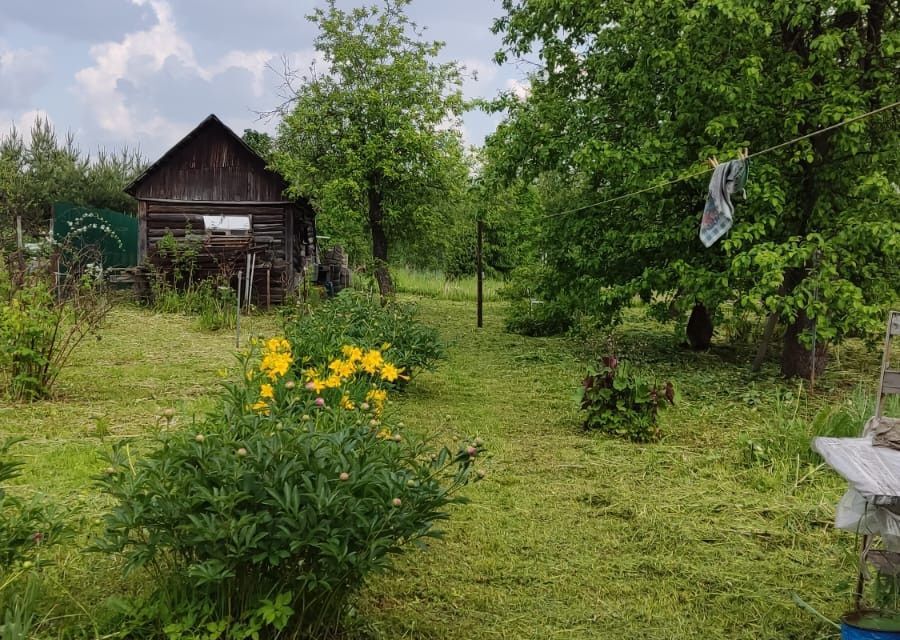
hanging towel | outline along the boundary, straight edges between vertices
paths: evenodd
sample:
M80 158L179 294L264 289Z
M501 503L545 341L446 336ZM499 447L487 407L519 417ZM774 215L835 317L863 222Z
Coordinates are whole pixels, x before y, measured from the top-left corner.
M715 167L709 186L709 191L702 218L700 232L700 238L705 247L709 248L732 228L734 208L731 201L732 194L744 188L749 171L749 159L728 161Z

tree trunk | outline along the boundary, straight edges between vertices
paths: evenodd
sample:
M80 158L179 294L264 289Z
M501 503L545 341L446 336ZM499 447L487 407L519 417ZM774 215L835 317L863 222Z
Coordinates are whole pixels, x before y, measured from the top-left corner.
M787 377L799 377L810 380L814 378L818 378L824 373L828 359L827 344L817 340L814 350L805 348L799 341L800 334L805 330L812 329L814 322L809 319L805 312L801 310L796 320L788 326L784 336L781 363L781 373Z
M814 323L808 316L805 309L799 309L797 317L786 329L783 339L783 344L781 358L781 373L786 377L800 377L808 380L820 377L824 371L828 361L827 345L818 340L815 345L815 353L801 344L799 338L804 331L813 330ZM783 286L786 294L790 294L803 279L805 270L801 268L791 268L786 272Z
M757 353L751 367L751 371L755 372L759 372L765 360L777 323L778 314L773 312L767 318L765 328L758 347Z
M713 327L712 320L708 311L704 304L697 302L691 313L687 326L687 336L689 344L693 350L704 350L709 349L713 333Z
M383 304L394 295L394 288L388 267L388 243L384 228L383 196L378 185L377 180L374 185L369 188L368 193L369 223L372 239L372 247L374 262L374 275Z

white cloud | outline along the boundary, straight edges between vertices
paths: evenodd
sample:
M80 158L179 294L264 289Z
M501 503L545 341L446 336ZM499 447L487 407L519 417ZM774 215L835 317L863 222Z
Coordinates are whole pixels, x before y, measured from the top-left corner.
M162 104L139 99L143 88L149 86L162 91L167 84L174 88L191 87L195 98L202 97L205 90L215 94L208 85L226 76L234 83L234 72L249 74L251 94L258 98L263 95L266 65L276 57L274 53L264 50L230 50L210 64L203 65L196 57L193 46L178 29L169 0L131 0L133 4L140 6L150 5L156 23L144 30L128 33L121 40L93 45L89 51L94 64L77 72L75 90L88 109L90 119L106 133L131 142L148 136L163 144L171 144L197 122L181 122L166 115ZM242 87L234 87L233 92L246 94L248 88L244 82ZM173 94L170 99L177 101L185 97ZM208 113L217 105L204 109Z
M37 109L33 109L24 112L16 116L6 113L0 113L0 137L4 137L10 133L15 129L22 138L26 144L30 143L31 137L31 131L34 124L38 119L46 120L53 126L53 121L45 111Z
M0 104L1 108L21 108L30 105L33 95L43 86L50 76L49 51L43 47L32 49L4 49L0 45Z
M462 61L462 64L468 77L464 79L463 86L464 94L468 97L486 97L492 93L492 84L498 73L498 68L494 64L477 59L471 58Z
M505 84L505 88L514 95L521 101L527 100L531 94L531 87L528 81L523 82L516 79L508 79Z

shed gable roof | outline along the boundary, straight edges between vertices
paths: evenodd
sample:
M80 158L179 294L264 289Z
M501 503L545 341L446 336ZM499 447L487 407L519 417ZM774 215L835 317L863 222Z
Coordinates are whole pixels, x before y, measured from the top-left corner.
M192 145L200 138L208 134L214 135L218 134L233 144L240 154L245 157L247 164L253 172L278 181L281 192L288 187L287 183L281 175L267 168L265 160L238 135L226 125L214 114L211 114L200 123L133 180L124 190L128 194L140 198L141 186L148 182L170 163L177 162Z

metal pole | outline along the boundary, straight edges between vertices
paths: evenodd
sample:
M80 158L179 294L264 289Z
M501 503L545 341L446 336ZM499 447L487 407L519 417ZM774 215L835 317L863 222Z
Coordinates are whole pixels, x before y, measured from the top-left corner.
M239 348L240 330L241 301L242 271L239 270L237 276L237 294L236 317L236 348Z
M477 328L483 328L483 258L482 254L483 244L483 225L482 221L479 217L476 222L477 240L476 246L477 294Z

